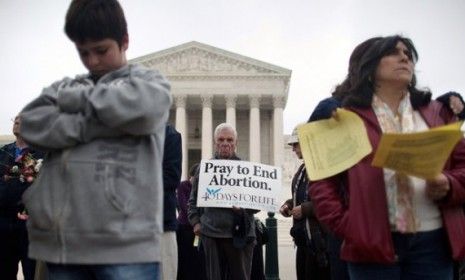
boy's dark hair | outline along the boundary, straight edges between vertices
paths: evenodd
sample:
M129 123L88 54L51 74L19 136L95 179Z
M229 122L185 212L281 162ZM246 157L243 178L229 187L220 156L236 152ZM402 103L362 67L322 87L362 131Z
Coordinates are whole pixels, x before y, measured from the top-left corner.
M114 39L121 47L124 36L127 35L127 25L122 7L117 0L73 0L68 9L65 20L65 33L74 43L83 43L88 40L101 40L107 38Z

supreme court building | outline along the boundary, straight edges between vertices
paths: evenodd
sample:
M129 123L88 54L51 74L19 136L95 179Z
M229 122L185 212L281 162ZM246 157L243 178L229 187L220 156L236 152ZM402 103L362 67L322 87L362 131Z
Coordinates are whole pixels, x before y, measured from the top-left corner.
M182 179L187 178L188 168L202 159L210 159L213 155L213 130L219 123L226 122L236 127L238 134L237 154L244 160L279 166L283 166L284 156L283 113L287 99L291 74L290 70L201 43L194 41L133 59L129 62L142 64L147 67L159 70L170 82L172 95L174 101L171 109L169 122L173 124L182 136L183 164Z

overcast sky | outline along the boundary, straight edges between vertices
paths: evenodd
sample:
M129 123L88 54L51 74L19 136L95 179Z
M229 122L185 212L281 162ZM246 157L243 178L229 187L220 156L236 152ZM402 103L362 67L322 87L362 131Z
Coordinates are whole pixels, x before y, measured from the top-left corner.
M465 94L465 0L394 0L386 1L350 0L344 1L316 0L163 0L121 0L126 15L129 29L130 43L127 55L130 59L175 46L194 40L292 70L291 83L287 105L284 112L284 132L288 134L296 124L306 120L318 101L329 95L331 90L345 77L349 54L357 44L373 36L384 36L399 33L411 38L418 50L420 59L416 67L419 85L431 89L434 97L451 89ZM60 0L0 0L0 83L1 87L0 134L10 134L12 125L11 120L24 105L40 94L42 88L61 78L85 72L73 45L63 33L64 16L70 1Z

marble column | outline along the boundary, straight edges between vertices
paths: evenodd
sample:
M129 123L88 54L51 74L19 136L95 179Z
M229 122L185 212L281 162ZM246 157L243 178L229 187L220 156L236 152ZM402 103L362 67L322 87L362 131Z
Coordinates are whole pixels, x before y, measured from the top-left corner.
M254 162L261 163L261 157L260 153L261 149L260 142L260 101L260 96L250 96L250 105L249 128L249 161Z
M182 171L181 180L187 180L188 164L188 155L187 150L188 134L186 118L186 95L178 95L174 97L176 109L176 127L177 131L181 134L182 144Z
M237 95L233 94L229 94L231 95L225 95L226 107L226 122L235 128L236 128L236 107Z
M273 104L274 108L273 115L273 157L274 155L273 161L273 165L277 166L282 167L284 159L284 147L283 124L283 109L286 102L286 96L274 96L273 99Z
M213 140L212 133L213 135L212 120L212 103L213 95L201 95L202 107L202 159L210 159L212 156L212 150Z

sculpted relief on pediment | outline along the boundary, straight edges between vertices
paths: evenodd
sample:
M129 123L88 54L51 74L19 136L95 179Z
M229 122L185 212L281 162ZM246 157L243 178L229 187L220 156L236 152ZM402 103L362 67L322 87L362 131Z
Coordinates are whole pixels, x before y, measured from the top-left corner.
M279 74L278 72L271 69L267 69L263 67L217 54L197 48L191 48L164 56L156 57L141 62L144 66L157 69L165 75L201 75L212 74L219 75L224 74L233 75L268 74Z

